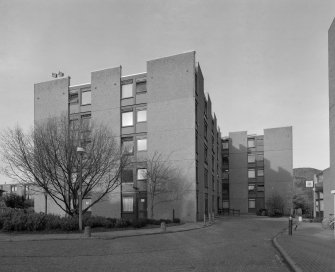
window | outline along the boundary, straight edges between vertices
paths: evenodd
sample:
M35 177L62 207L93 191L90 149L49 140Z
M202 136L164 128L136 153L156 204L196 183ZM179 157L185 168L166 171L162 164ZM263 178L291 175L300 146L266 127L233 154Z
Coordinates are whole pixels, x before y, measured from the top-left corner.
M145 168L140 168L138 169L137 170L137 180L143 180L147 178L147 169Z
M222 183L222 194L228 196L229 196L229 184L225 183Z
M142 82L137 82L136 85L136 93L143 93L147 91L146 81L140 81Z
M207 132L208 126L206 121L204 121L204 137L207 141Z
M255 184L249 184L248 187L248 191L250 192L254 192L255 188Z
M229 208L229 201L227 200L223 200L222 205L223 208L225 209Z
M264 156L263 153L258 153L257 156L257 161L263 161L264 160Z
M147 139L138 139L137 142L137 151L146 151L147 149Z
M10 189L12 193L15 192L17 192L17 185L11 185Z
M248 201L249 207L250 209L255 208L255 199L249 199Z
M90 90L88 91L82 91L81 94L81 105L87 105L91 104L91 92Z
M69 98L69 103L72 104L77 104L79 101L78 97L78 93L70 93Z
M133 212L133 205L134 200L132 196L123 196L122 199L122 206L123 212Z
M207 118L207 102L205 97L204 106L204 113Z
M91 114L85 114L87 115L83 115L81 118L81 125L83 130L90 130L91 124Z
M127 112L123 112L122 115L122 127L133 126L133 112L131 111Z
M248 163L254 163L255 161L255 155L253 154L248 154Z
M255 146L255 140L253 139L248 139L248 148L254 148Z
M222 142L222 149L228 149L229 147L228 142Z
M125 84L121 86L122 90L121 93L122 91L121 98L123 99L133 97L133 84Z
M206 145L204 145L204 153L205 163L208 163L208 149Z
M122 148L125 153L125 154L129 154L129 155L133 154L134 150L134 142L132 137L127 137L129 138L122 138Z
M143 110L138 110L137 113L137 122L146 122L147 120L147 110L145 109Z
M132 183L133 181L133 169L124 169L123 168L121 177L122 183Z
M255 178L255 169L248 169L248 178Z
M262 177L260 176L264 176L264 169L258 169L257 172L257 176Z
M216 170L214 169L215 167L215 162L214 155L212 155L212 171Z
M24 185L24 195L26 199L30 199L30 186L28 185Z
M89 206L90 206L92 202L91 199L87 198L88 199L83 199L83 209L85 209ZM91 206L87 211L92 211L92 210Z
M258 186L257 184L257 192L264 192L264 185L263 184L259 184Z
M79 119L72 119L74 120L70 120L69 125L71 130L78 130L79 128Z
M212 175L212 189L214 192L215 188L215 184L214 175Z
M205 188L208 188L208 171L206 168L204 171L204 184Z

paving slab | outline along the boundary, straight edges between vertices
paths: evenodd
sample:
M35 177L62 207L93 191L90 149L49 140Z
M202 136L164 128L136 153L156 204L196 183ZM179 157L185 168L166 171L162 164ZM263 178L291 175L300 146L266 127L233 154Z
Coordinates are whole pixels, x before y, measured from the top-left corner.
M283 256L294 271L319 272L323 272L335 271L335 239L332 231L323 229L320 223L311 223L303 222L298 225L297 230L293 230L292 236L289 236L287 229L274 239L274 243L281 252Z

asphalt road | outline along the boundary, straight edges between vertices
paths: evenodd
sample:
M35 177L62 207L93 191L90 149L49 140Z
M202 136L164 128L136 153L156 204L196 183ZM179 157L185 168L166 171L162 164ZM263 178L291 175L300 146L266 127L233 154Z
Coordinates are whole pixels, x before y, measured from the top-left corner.
M276 250L272 246L271 238L287 225L286 220L255 217L232 217L217 221L213 226L197 230L175 233L123 238L112 240L93 239L89 240L62 240L40 241L0 242L0 272L11 271L93 271L97 272L104 271L197 271L267 271L271 272L280 271L289 271Z

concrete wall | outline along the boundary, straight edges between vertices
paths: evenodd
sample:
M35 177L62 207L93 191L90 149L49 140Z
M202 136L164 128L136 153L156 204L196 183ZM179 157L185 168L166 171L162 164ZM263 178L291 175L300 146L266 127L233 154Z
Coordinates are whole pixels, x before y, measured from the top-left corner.
M148 131L148 152L149 158L154 152L158 152L168 157L168 162L180 169L180 181L184 184L187 189L181 200L172 202L166 202L156 205L155 210L156 218L172 218L172 209L175 209L175 216L186 221L196 221L196 215L195 166L195 103L194 99L195 83L195 52L191 52L174 56L148 61L147 66L147 92L148 103L147 107Z
M292 206L293 169L293 160L292 137L292 127L284 127L280 128L264 129L264 166L265 188L265 203L272 193L276 192L284 198L285 204L285 213L289 213Z
M92 120L95 125L102 124L110 129L112 133L111 137L115 137L119 144L120 136L120 91L121 67L106 69L104 70L92 72L91 77L91 87L92 103L91 108ZM92 214L109 217L120 218L121 214L121 197L120 186L119 186L101 201L96 204L92 207ZM93 195L93 202L96 195Z
M324 217L328 217L330 214L334 214L334 195L330 194L331 190L334 190L334 181L331 175L331 172L329 167L328 169L324 170L323 173L323 189L324 209Z
M36 213L40 213L40 212L44 213L45 211L45 197L44 193L36 192L34 196L34 210ZM56 203L50 196L47 196L47 214L54 214L62 216L65 216L66 214Z
M34 123L45 121L48 117L59 117L63 115L68 116L68 94L70 82L69 76L64 78L56 79L50 81L38 83L34 85ZM36 194L34 197L34 208L36 212L44 212L45 208L44 194ZM48 204L48 213L59 214L64 215L60 208L56 205L50 197Z
M239 209L241 213L248 213L248 173L247 150L247 131L241 132L235 132L229 133L229 189L230 209Z
M63 114L68 114L68 89L70 82L70 78L66 77L67 78L62 78L40 83L34 84L34 119L35 123L45 119L49 117L60 116Z

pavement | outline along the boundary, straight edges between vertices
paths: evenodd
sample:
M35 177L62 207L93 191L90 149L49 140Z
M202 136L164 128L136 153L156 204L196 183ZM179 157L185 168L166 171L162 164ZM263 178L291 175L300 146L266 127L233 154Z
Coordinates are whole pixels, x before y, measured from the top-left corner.
M3 233L5 232L0 233L0 241L12 242L29 241L59 240L67 240L90 239L114 239L126 237L130 237L148 235L153 235L165 233L169 233L189 231L211 226L211 224L204 225L203 222L198 222L194 223L186 223L178 225L169 226L167 225L165 232L160 227L148 228L133 229L121 230L115 230L99 232L91 231L91 236L87 237L84 233L71 232L67 233L38 233L40 232L32 233Z
M286 229L280 233L273 239L273 243L280 252L282 256L293 271L298 272L304 271L305 272L323 272L335 271L335 240L333 231L323 229L320 223L301 222L298 226L296 232L293 228L292 236L288 236L288 229Z

